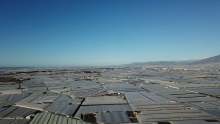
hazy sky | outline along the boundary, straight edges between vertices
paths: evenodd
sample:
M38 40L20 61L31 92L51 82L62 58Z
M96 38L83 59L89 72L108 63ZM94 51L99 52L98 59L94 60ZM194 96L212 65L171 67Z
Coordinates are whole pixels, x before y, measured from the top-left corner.
M0 0L0 66L16 66L65 65L102 65L117 64L137 62L165 60L179 60L198 59L215 55L220 54L220 0L58 0Z

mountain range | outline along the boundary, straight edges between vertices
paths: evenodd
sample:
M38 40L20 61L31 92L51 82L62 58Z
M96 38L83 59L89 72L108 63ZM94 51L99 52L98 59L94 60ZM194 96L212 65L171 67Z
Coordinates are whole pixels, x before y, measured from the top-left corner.
M215 56L207 58L200 60L194 61L193 64L202 64L215 63L220 63L220 55L216 55L218 56Z
M180 61L159 61L151 62L147 62L133 63L129 65L189 65L204 64L208 64L219 63L220 65L220 55L216 55L218 56L215 56L203 59L197 60Z

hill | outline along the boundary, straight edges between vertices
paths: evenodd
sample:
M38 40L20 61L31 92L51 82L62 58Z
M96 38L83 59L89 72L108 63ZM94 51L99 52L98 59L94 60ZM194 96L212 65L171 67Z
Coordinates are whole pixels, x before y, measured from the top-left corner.
M218 56L215 56L208 58L200 60L193 62L193 64L203 64L216 63L220 63L220 55L216 55Z

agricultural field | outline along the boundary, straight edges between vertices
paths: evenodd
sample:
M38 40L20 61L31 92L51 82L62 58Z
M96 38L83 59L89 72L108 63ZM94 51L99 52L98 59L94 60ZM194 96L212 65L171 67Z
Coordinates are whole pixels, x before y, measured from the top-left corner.
M198 123L205 124L215 124L220 123L220 68L219 64L206 64L184 65L173 64L167 65L157 63L153 64L135 64L113 67L57 68L17 68L1 69L0 80L0 124L43 124L41 123L50 124L54 123L61 124L91 123L104 124L139 124L194 124Z

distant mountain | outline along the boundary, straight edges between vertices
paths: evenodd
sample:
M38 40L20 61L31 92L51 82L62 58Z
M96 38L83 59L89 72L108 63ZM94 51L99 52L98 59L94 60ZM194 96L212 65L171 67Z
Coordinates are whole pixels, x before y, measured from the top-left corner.
M189 65L204 64L209 64L209 63L211 64L216 63L220 64L220 55L219 55L217 56L216 56L204 59L199 60L195 60L181 61L162 61L148 62L144 62L136 63L128 64L129 66L140 65L138 66L145 65Z
M151 65L158 66L163 65L164 66L177 65L175 66L180 65L188 65L193 63L195 61L154 61L150 62L141 62L137 63L139 62L136 63L128 64L128 66L138 66Z
M200 60L193 62L193 64L202 64L215 63L220 63L220 55L218 55L213 57L212 57Z

